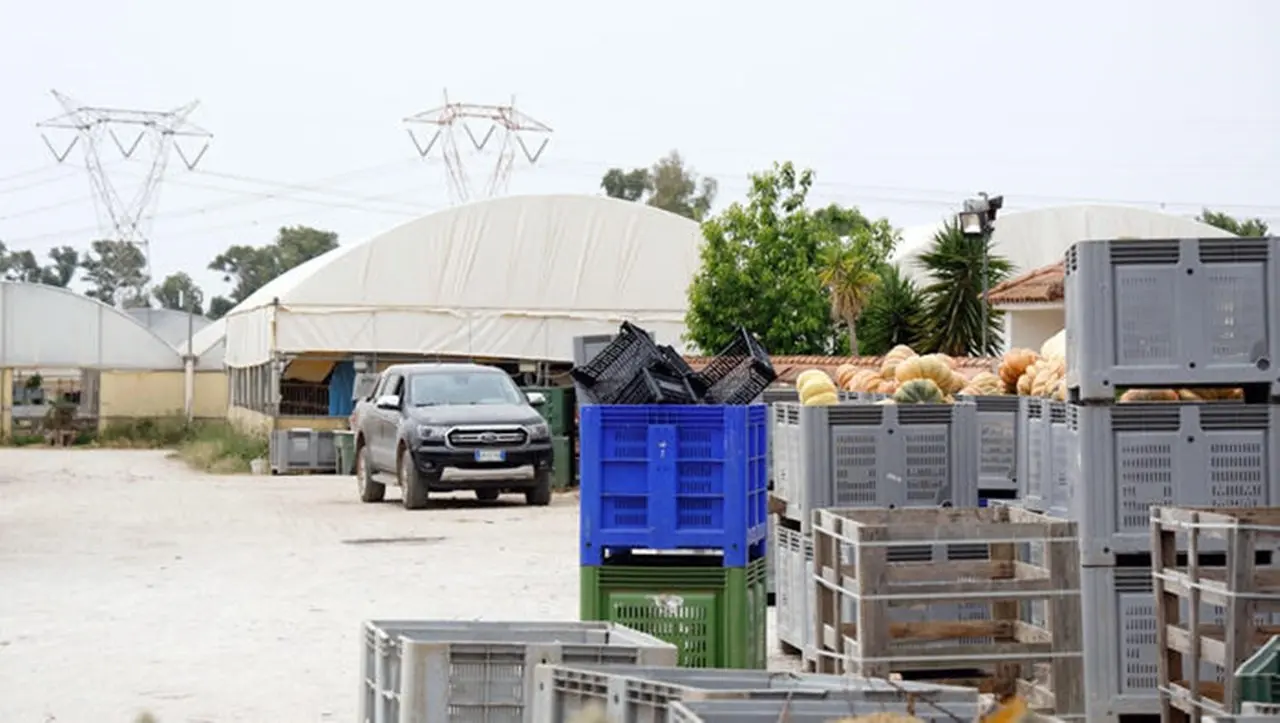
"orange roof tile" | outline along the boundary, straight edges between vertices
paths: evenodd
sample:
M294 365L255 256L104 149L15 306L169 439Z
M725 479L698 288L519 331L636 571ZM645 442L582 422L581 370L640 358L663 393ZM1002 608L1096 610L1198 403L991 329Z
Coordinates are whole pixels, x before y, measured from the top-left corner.
M1064 262L1058 262L1032 271L999 284L989 290L988 295L990 303L994 305L1014 303L1044 303L1061 302L1064 297Z
M851 364L859 368L878 370L882 367L883 357L838 357L816 356L773 356L771 360L780 382L787 383L793 382L800 373L808 369L819 368L831 373L838 367L844 364ZM993 371L999 363L998 359L986 358L962 357L955 359L958 372L967 377L971 377L983 371ZM701 370L711 359L707 357L688 357L687 361L694 370Z

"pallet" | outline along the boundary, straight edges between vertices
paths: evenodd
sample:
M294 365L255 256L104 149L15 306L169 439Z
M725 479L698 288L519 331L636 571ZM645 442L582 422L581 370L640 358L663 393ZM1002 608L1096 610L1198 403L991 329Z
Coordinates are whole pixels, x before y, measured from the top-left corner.
M1280 542L1280 508L1206 508L1155 507L1151 509L1152 564L1157 623L1158 681L1162 721L1200 721L1210 715L1227 715L1238 707L1236 686L1200 680L1202 662L1221 669L1225 680L1230 680L1236 670L1273 636L1280 633L1280 625L1259 624L1258 613L1280 613L1280 568L1259 566L1256 553L1260 547L1273 548ZM1205 569L1196 563L1198 550L1212 540L1226 540L1226 567ZM1223 625L1204 624L1199 619L1202 602L1224 608ZM1189 620L1182 621L1182 606L1186 605ZM1178 553L1185 546L1187 554L1181 562Z
M956 679L956 670L967 670L963 677L1006 695L1019 694L1034 702L1033 707L1067 717L1084 715L1083 643L1081 629L1079 548L1075 523L1016 508L999 506L991 508L925 508L817 510L813 520L815 580L818 595L816 616L816 672L884 678L896 673L904 677L941 676ZM987 559L946 560L937 562L889 561L889 552L893 547L966 544L987 545ZM890 613L927 604L955 606L959 602L988 609L988 619L947 619L910 620ZM1050 611L1044 628L1020 619L1020 601L1043 600ZM1028 682L1034 664L1048 669L1053 686ZM851 600L858 613L857 621L845 622L842 614ZM1032 545L1040 546L1040 555L1029 555Z

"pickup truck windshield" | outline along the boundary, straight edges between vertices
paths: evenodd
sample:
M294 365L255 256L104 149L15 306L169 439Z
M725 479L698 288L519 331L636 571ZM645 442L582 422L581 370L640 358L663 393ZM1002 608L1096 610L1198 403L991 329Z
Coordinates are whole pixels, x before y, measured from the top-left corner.
M526 398L505 374L485 372L459 372L455 373L430 373L414 375L409 378L409 404L413 406L524 404Z

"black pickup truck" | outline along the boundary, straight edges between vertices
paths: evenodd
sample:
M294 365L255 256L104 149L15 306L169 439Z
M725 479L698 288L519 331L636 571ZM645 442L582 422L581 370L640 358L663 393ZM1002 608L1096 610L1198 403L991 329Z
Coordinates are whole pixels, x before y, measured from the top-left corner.
M434 363L395 365L384 370L371 394L358 402L352 416L356 448L356 474L361 501L383 501L387 485L399 485L405 509L425 508L429 493L472 489L480 500L493 500L505 492L523 492L528 504L542 506L550 503L553 456L548 426L535 408L546 402L537 392L526 396L503 370L478 364Z

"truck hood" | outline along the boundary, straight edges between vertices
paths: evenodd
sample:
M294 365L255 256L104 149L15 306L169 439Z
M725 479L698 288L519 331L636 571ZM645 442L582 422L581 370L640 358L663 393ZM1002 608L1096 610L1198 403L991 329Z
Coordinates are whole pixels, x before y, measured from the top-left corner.
M501 405L489 404L487 405L470 405L415 407L409 410L408 415L412 420L420 424L443 425L528 425L543 423L543 419L532 407L525 405L507 404Z

